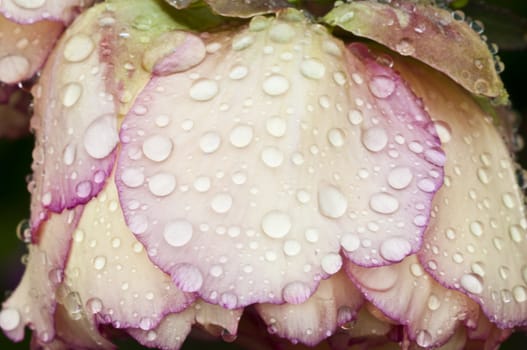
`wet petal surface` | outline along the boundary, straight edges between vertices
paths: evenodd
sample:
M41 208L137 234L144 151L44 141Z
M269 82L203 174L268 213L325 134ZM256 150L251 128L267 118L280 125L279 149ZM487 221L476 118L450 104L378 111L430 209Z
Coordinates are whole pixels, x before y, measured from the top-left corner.
M486 115L476 103L471 101L463 90L441 75L412 61L396 60L396 67L406 79L410 81L417 94L422 97L436 123L436 127L443 141L447 156L445 184L436 195L432 216L419 257L424 268L441 283L464 293L480 304L487 317L500 327L508 328L524 324L527 317L527 236L523 194L516 183L515 171L516 167L490 116ZM428 76L426 80L420 79L424 75Z
M46 223L42 226L39 234L40 240L38 245L29 244L29 257L25 273L20 284L8 300L3 304L3 308L0 312L0 326L6 335L14 341L20 341L24 336L24 327L31 324L36 338L44 342L51 340L55 336L54 315L57 301L56 292L63 279L67 257L70 249L71 235L75 228L82 212L82 206L74 210L52 215Z
M71 309L83 310L96 323L111 324L116 328L139 328L147 331L153 329L165 315L185 309L194 299L193 295L181 292L173 284L169 277L151 263L143 247L128 230L121 215L114 183L110 181L105 188L96 198L87 204L77 228L73 234L73 242L70 257L65 274L65 284L70 292L69 298L76 298Z
M420 103L393 71L377 63L364 46L353 47L350 52L320 28L288 15L276 21L261 17L253 19L248 29L233 35L206 38L207 57L198 65L184 72L154 77L139 97L123 123L120 136L122 146L116 176L121 203L129 228L146 247L152 261L170 276L181 290L198 293L205 300L231 309L257 302L302 303L312 294L319 280L337 273L342 265L341 249L347 258L366 266L391 264L418 250L422 232L427 223L430 200L442 181L443 156L435 130L428 128L430 121ZM293 39L301 32L306 34L302 40Z

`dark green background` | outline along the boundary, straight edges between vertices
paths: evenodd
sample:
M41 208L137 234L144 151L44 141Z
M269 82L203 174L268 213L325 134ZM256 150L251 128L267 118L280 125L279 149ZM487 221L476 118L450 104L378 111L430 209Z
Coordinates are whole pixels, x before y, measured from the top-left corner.
M1 300L5 300L10 290L14 290L24 269L20 259L25 252L25 246L16 236L15 232L17 224L23 219L28 218L29 198L26 188L26 178L30 173L31 153L33 142L31 136L14 141L0 140L0 282ZM502 74L502 78L509 90L514 106L523 116L527 118L527 50L522 48L511 51L501 51L500 55L507 68ZM483 19L487 25L486 34L494 41L512 43L519 47L524 46L527 39L527 25L506 15L502 16L490 11L480 11L485 6L479 6L480 1L471 1L471 7L467 8L468 13L474 13L474 17ZM485 3L495 3L512 9L514 14L527 19L527 1L511 0L493 0ZM525 334L517 333L503 345L500 349L525 349L527 338ZM29 349L28 338L23 343L13 344L2 335L0 337L0 349L6 350ZM522 164L527 165L527 151L519 153ZM189 343L184 348L202 348L204 344L194 343ZM128 343L122 344L121 349L140 349L134 345ZM527 121L521 125L521 134L527 136ZM233 345L223 344L217 348L232 349ZM207 343L206 348L212 348Z

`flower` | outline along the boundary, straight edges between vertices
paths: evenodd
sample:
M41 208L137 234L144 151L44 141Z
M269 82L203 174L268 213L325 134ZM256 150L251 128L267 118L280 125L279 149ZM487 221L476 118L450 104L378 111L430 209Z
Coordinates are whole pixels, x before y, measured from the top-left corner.
M506 94L487 46L467 24L452 17L450 12L421 1L357 1L337 6L318 22L281 2L208 1L211 7L173 0L176 9L156 0L113 0L94 5L82 13L60 37L33 88L35 142L28 261L25 276L0 313L0 327L15 341L22 339L25 325L32 329L34 346L92 349L112 348L112 332L122 330L147 347L167 349L179 348L195 324L210 334L247 343L260 336L262 346L313 345L325 343L334 348L389 346L408 348L493 348L527 321L527 268L524 199L515 177L516 164L507 146L508 125L503 110L492 105L507 103ZM27 63L11 58L12 71L0 60L0 72L9 72L8 84L29 77L24 67L39 67L49 47L37 54L25 52ZM2 2L4 18L10 5L40 13L44 1Z

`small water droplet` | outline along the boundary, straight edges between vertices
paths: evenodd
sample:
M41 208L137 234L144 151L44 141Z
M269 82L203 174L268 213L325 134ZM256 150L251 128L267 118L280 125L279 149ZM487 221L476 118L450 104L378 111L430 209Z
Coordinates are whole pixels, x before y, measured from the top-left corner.
M400 53L401 55L406 56L414 55L415 53L415 48L409 39L403 39L397 43L396 46L396 51Z

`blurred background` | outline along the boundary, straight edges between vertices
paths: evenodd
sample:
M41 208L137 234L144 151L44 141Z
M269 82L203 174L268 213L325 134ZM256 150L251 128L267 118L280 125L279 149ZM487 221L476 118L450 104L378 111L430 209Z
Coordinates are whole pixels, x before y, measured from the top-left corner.
M0 298L3 302L16 286L24 269L22 259L26 251L24 243L17 237L16 229L20 222L29 217L29 197L26 185L26 179L30 173L31 155L33 140L31 134L15 140L0 139ZM501 0L469 1L464 0L453 2L459 6L464 6L463 11L472 18L481 20L485 25L485 33L491 42L499 43L500 50L499 55L505 65L505 70L501 75L510 94L515 109L523 118L527 118L527 1L511 0ZM527 341L526 333L515 333L500 349L504 350L525 349ZM24 342L17 344L10 342L0 331L0 349L6 350L29 349L28 336ZM519 161L527 168L527 151L523 150L519 154ZM183 349L201 348L203 344L190 341ZM527 138L527 120L520 125L520 134ZM119 349L142 349L130 343L122 344ZM216 348L233 349L232 345L225 343ZM211 344L207 344L207 348L211 348Z

